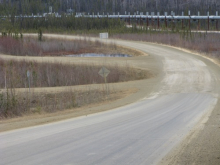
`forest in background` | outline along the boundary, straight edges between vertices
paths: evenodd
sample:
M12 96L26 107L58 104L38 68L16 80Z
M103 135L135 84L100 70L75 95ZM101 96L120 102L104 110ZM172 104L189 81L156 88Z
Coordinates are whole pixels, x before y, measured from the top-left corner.
M57 12L60 14L66 13L68 9L72 9L72 11L77 12L84 12L89 13L96 12L94 13L101 12L106 12L111 13L115 12L125 13L125 11L133 13L137 11L142 12L159 12L161 13L174 11L177 14L181 14L183 10L186 14L189 9L192 14L197 14L198 10L202 14L206 14L208 10L212 14L213 14L220 9L220 0L0 0L0 15L8 15L12 14L19 15L41 14L49 12L49 6L52 6L53 12Z

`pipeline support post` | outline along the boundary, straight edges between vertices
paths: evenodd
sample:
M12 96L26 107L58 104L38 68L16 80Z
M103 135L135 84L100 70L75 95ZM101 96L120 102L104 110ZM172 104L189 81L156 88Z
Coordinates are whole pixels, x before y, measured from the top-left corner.
M174 30L175 26L175 21L173 16L172 23L172 30Z
M189 15L188 25L189 23L189 31L191 28L191 17Z
M158 25L158 30L160 28L159 17L159 15L157 19Z
M207 29L209 32L209 15L208 18L208 25Z
M154 17L153 19L154 15L154 12L151 12L151 25L153 29L154 27Z
M190 11L188 11L189 19L188 23L189 25L189 31L191 28L191 19L190 14L191 16Z
M128 25L132 24L131 23L130 20L130 16L129 14Z
M182 29L183 31L184 27L184 23L183 19L181 19ZM184 12L182 12L182 16L184 16Z
M154 27L154 21L152 16L151 18L151 25L153 29Z
M127 20L128 25L130 25L130 13L128 11L128 15Z
M149 22L148 15L146 19L147 27L149 27Z
M206 21L208 21L207 25L208 25L207 29L209 32L209 18L210 20L209 16L209 12L207 12L208 20Z
M182 30L184 27L183 24L184 26L183 20L182 18L181 22L182 24Z
M137 16L136 17L136 25L139 25L139 22Z
M218 19L216 19L216 29L218 32ZM216 11L216 16L218 16L218 11Z
M140 26L142 26L142 19L140 15Z
M159 18L160 14L158 11L157 15L158 17L157 18L158 30L160 28L160 24L159 20L160 22Z
M198 28L200 31L200 20L198 20Z
M189 27L189 31L191 28L191 20L189 16L189 22L188 20Z
M167 29L167 20L165 15L165 25Z

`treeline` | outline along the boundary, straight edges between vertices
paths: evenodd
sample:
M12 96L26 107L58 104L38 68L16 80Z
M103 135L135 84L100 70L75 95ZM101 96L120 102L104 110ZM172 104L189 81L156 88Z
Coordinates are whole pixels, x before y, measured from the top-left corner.
M125 29L125 23L119 19L110 19L104 18L100 19L86 18L85 17L77 18L73 15L72 16L68 16L62 15L62 17L56 17L52 16L44 18L45 17L39 18L10 18L3 21L0 21L1 22L0 27L0 32L4 33L5 32L10 33L10 31L15 32L15 31L20 32L39 32L40 29L44 32L59 32L57 33L67 32L74 33L75 30L79 34L81 30L84 33L89 32L93 32L105 30L106 31L116 31Z
M133 13L137 11L142 12L161 12L161 13L165 12L169 12L173 11L177 14L181 14L182 11L186 11L190 10L192 14L197 14L198 10L202 14L206 14L208 11L213 14L220 9L220 0L0 0L0 15L6 15L13 14L20 15L18 14L28 15L32 14L36 15L37 13L41 14L49 12L49 6L52 6L54 12L58 12L59 14L66 13L68 9L74 9L71 11L78 12L84 12L88 13L97 12L106 12L111 13L115 12L125 13L125 11Z

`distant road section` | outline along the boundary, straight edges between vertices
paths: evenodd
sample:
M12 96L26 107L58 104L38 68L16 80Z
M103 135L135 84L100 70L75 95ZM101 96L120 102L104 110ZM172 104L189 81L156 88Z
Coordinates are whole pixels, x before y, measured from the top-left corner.
M45 125L22 129L8 132L0 133L0 162L4 165L37 165L41 164L54 165L67 164L86 165L99 164L97 165L134 164L156 164L174 147L193 129L198 126L205 120L216 105L219 94L218 86L219 82L219 72L214 69L207 60L179 50L159 45L140 42L134 42L115 40L114 42L121 45L131 47L145 52L158 60L157 67L161 67L160 81L155 84L151 84L154 89L150 95L147 95L140 100L132 104L105 112ZM148 58L140 57L142 62Z

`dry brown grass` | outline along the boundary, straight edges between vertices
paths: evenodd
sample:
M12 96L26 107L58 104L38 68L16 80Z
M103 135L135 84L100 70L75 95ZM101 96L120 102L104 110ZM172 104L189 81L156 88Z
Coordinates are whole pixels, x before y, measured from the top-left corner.
M26 114L34 113L51 112L88 105L93 103L105 101L108 94L114 93L114 90L103 87L92 89L88 89L83 91L67 89L58 93L46 93L48 92L38 93L34 92L34 88L43 87L50 87L67 86L65 87L89 84L100 84L104 83L104 79L98 74L98 72L102 66L99 66L91 64L88 65L64 64L57 62L50 63L50 62L39 63L34 61L22 61L9 60L5 61L0 58L0 88L5 89L0 91L0 118L9 118ZM0 52L5 54L21 56L21 55L36 56L57 56L70 54L93 53L113 54L122 53L132 53L139 56L141 53L137 51L119 47L112 43L110 44L103 44L98 41L93 42L88 39L69 40L59 39L48 39L40 42L33 38L15 39L11 37L2 37L0 40ZM111 72L107 78L107 83L113 83L147 78L150 74L145 71L134 69L127 64L123 67L113 64L106 66ZM16 92L16 88L26 88L25 92ZM29 80L27 76L27 70L30 74ZM27 91L30 83L31 90Z
M27 76L27 70L30 74L30 83L31 87L48 87L65 86L69 86L91 84L99 84L104 82L103 78L98 74L98 73L102 66L92 65L94 64L85 65L71 64L66 64L59 62L49 63L51 62L40 63L33 61L17 61L13 60L5 61L0 59L0 88L24 88L28 87L29 82ZM146 72L140 70L134 69L126 63L123 67L116 64L113 64L105 66L111 71L106 80L110 83L129 81L133 80L142 79L146 78L147 76Z
M114 43L104 44L98 41L92 41L88 38L78 39L72 40L56 39L52 39L46 38L42 41L41 42L36 39L37 38L26 37L23 39L16 39L12 37L1 37L0 40L0 52L4 54L20 56L55 56L70 55L75 54L92 53L113 54L125 54L132 55L130 54L140 55L140 52L126 48L123 48L115 45Z
M217 59L220 61L220 34L202 33L183 32L179 33L167 33L157 32L159 33L135 34L117 34L112 36L113 38L117 38L127 40L143 41L157 43L164 44L187 49L201 53L205 54L210 57Z
M103 87L102 85L97 88L89 88L82 91L76 90L72 90L68 86L104 83L103 78L98 73L101 67L96 65L68 65L60 63L39 63L32 61L31 62L10 60L8 61L0 60L0 87L5 89L0 92L0 118L9 118L17 116L21 116L25 114L47 112L51 113L60 110L75 108L93 103L105 101L109 93L114 93L114 89ZM128 65L121 67L115 64L113 65L106 66L111 72L106 80L110 83L112 83L146 78L150 75L145 71L134 69ZM55 87L58 86L67 86L66 90L58 93L48 93L44 90L43 93L36 93L34 88L41 87ZM28 69L30 73L30 83L31 89L29 92L28 88L29 82L27 76ZM22 92L16 92L16 88L27 88Z
M72 88L68 87L62 92L49 92L45 91L41 92L36 92L32 88L29 93L28 89L21 92L17 92L13 89L2 90L0 93L0 119L3 119L16 117L31 114L52 113L69 109L74 109L83 106L106 101L110 97L108 96L117 93L108 86L108 94L104 87L101 86L96 88L86 88L83 90L72 90Z

